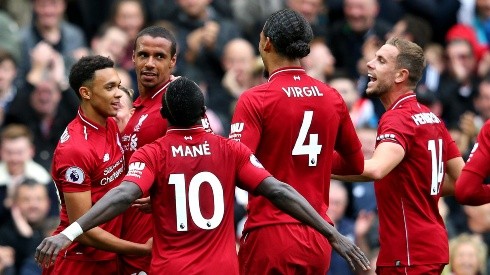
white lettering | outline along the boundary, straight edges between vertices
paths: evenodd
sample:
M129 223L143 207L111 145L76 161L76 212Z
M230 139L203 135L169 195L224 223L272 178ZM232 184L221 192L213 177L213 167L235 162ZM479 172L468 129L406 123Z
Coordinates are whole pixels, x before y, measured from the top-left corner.
M418 125L429 124L436 124L441 122L440 120L434 113L430 112L431 113L419 113L411 116L414 122L418 127Z
M172 146L172 156L174 157L178 156L185 157L194 157L206 155L211 155L209 145L206 141L204 144L194 145L188 146L190 145L184 145L186 146L179 145L178 147Z
M323 96L323 93L319 90L317 86L304 87L300 87L294 86L292 87L282 87L282 89L288 97L319 97Z

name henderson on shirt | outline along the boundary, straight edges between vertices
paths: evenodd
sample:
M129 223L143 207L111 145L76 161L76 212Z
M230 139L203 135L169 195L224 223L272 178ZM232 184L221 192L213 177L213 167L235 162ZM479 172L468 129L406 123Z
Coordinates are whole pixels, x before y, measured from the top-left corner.
M411 116L413 120L418 127L418 125L429 124L433 124L440 123L441 121L434 113L430 112L428 113L419 113Z

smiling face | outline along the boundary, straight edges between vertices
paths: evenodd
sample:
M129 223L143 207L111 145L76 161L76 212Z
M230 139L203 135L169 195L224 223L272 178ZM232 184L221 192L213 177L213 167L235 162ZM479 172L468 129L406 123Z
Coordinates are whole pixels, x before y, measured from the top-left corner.
M396 59L399 53L398 49L394 46L385 44L375 53L375 58L367 63L368 71L368 76L370 80L367 85L366 94L373 97L379 97L385 94L393 88L395 82L394 81L396 75L398 71L396 67Z
M162 37L153 37L149 35L143 35L137 39L136 46L133 56L138 82L138 87L141 94L145 94L150 89L152 89L168 81L176 62L176 55L171 56L171 48L172 44L171 41Z
M117 71L113 68L104 68L106 69L97 70L91 85L86 86L89 97L89 103L94 114L102 120L104 120L108 117L115 117L119 108L120 102L123 92L119 89L120 81Z

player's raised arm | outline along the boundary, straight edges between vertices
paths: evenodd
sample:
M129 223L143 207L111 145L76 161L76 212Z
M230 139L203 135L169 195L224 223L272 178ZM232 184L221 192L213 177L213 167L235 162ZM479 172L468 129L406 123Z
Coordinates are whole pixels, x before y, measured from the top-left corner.
M43 266L49 266L56 258L60 250L67 247L79 236L85 232L93 228L110 220L118 215L128 208L133 201L140 197L142 193L140 188L132 182L124 181L122 184L106 193L91 209L59 234L44 239L40 245L36 248L35 258L38 263Z
M302 195L289 185L280 181L273 177L268 177L259 184L254 193L262 195L269 199L275 206L302 222L314 228L328 239L333 248L343 257L344 257L354 271L356 265L360 266L363 270L370 270L370 265L369 260L359 248L347 238L339 233L335 228L324 220L315 210Z

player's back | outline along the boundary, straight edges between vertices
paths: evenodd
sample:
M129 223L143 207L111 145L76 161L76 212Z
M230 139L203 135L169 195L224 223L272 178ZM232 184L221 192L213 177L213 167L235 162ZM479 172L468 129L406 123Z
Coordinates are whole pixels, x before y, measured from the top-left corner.
M150 189L154 216L154 245L151 271L163 270L168 274L238 274L238 270L233 223L234 190L239 171L245 160L250 162L251 152L247 147L237 142L207 132L201 127L190 129L169 129L166 135L156 141L141 148L136 154L151 155L153 159L143 161L147 165L151 165L156 178L156 184ZM252 186L240 186L251 191ZM130 172L134 167L129 166Z
M397 142L405 149L405 156L398 166L382 179L375 182L375 188L380 219L380 226L384 232L380 236L381 248L379 263L383 265L390 265L399 260L403 265L442 263L447 260L447 235L444 224L438 210L438 201L441 195L441 188L447 160L456 157L459 153L443 122L426 107L417 102L414 94L410 94L403 97L382 116L378 131L377 146L382 142Z
M352 125L345 104L338 92L321 82L310 77L300 68L285 68L272 74L267 83L248 90L240 98L233 119L230 137L240 141L249 146L267 170L278 179L287 182L301 193L322 216L326 217L326 212L332 161L332 154L338 138L339 129L347 118ZM262 197L251 197L249 203L249 214L245 230L255 227L269 224L298 222L288 215L283 213Z

